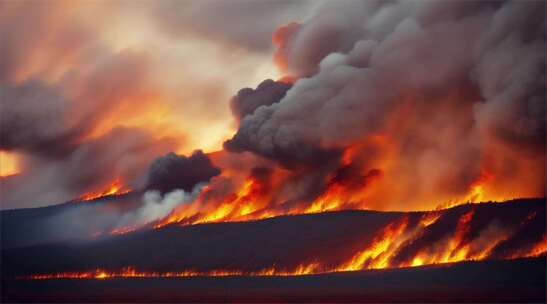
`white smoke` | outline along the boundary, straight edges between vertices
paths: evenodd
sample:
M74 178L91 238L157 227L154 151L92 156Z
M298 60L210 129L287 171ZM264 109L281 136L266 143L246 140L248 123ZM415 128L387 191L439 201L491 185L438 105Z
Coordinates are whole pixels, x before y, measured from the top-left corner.
M192 191L188 192L180 189L176 189L162 196L160 192L161 191L153 190L146 191L142 197L143 205L134 211L124 214L120 219L117 226L118 228L129 227L140 227L159 219L166 217L170 212L180 205L192 202L199 194L206 183L198 183L193 187Z

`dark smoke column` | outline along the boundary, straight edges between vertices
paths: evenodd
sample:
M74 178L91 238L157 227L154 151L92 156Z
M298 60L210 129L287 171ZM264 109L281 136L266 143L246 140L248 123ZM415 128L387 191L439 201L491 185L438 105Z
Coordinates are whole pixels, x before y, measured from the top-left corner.
M183 155L178 155L172 152L164 156L159 157L152 162L148 172L148 182L146 188L152 190L158 190L163 194L171 191L175 189L182 189L188 192L198 183L208 181L213 177L220 174L220 169L214 166L207 155L200 150L196 150L191 156L187 157Z

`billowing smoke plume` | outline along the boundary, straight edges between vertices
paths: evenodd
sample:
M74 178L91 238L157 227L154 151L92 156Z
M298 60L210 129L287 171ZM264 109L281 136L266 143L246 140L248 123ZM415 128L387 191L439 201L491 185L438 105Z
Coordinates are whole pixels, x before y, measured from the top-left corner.
M255 110L261 106L269 106L278 102L285 96L286 92L290 89L291 85L283 82L278 82L268 79L259 84L256 89L248 88L241 89L230 101L232 112L237 119L240 120L244 117L255 112Z
M154 190L150 190L144 193L142 200L142 206L139 208L123 214L123 215L116 224L117 227L122 229L127 227L131 228L135 227L139 227L165 217L177 206L193 201L197 196L203 187L203 183L196 184L190 193L180 189L176 189L162 196L161 192Z
M545 130L545 2L421 2L349 1L328 3L306 22L283 27L273 36L277 46L276 61L281 62L287 74L299 79L279 102L257 108L254 112L242 118L237 132L224 146L231 151L250 151L291 168L296 164L314 163L332 167L327 171L338 170L333 164L350 162L361 171L382 170L382 180L368 196L368 200L389 208L389 204L407 202L407 208L464 195L477 180L487 175L492 180L490 191L510 195L540 195L544 194Z
M220 170L212 164L208 156L198 149L191 156L187 157L183 155L177 155L173 152L154 160L151 165L148 174L148 178L147 189L157 190L163 194L177 189L181 189L187 191L191 191L195 185L201 182L207 182L213 177L220 174Z

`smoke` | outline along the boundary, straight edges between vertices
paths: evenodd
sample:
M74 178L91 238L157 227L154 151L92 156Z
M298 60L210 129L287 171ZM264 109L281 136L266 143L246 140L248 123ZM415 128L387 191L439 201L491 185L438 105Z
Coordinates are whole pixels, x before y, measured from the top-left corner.
M188 203L194 200L200 192L204 185L204 183L199 183L194 186L190 193L180 189L176 189L162 196L161 192L154 190L150 190L145 192L142 198L142 206L135 210L123 214L116 225L118 228L133 227L139 227L152 222L163 218L179 205Z
M167 1L135 7L119 18L129 2L89 6L88 10L68 3L51 6L1 3L0 32L7 42L0 45L0 149L14 151L23 160L20 175L1 181L5 189L2 194L3 207L42 205L72 198L88 191L100 190L117 177L133 188L159 191L162 195L178 189L190 192L197 183L211 181L205 198L233 192L249 178L261 185L261 209L286 210L332 194L342 200L363 200L361 207L385 209L428 209L455 198L464 198L481 177L488 176L484 191L503 198L544 195L545 135L545 2L438 2L374 1L225 3L211 0L190 5ZM237 89L241 84L272 77L258 66L270 50L273 33L273 60L289 83L267 79L254 88ZM225 138L222 164L214 164L201 152L188 157L171 154L158 158L146 172L151 160L170 151L215 150ZM247 13L267 10L258 27L238 25L254 22L257 15ZM232 136L227 113L231 109L237 123L237 132ZM97 12L112 22L112 27L95 24ZM254 178L253 168L267 168L268 178ZM206 56L213 59L209 64L194 59ZM247 214L248 210L233 210L233 214Z
M284 73L296 77L307 77L316 73L320 62L328 55L335 52L346 52L352 49L355 42L359 40L366 30L363 26L363 21L368 19L382 3L374 1L338 1L334 3L324 2L305 23L293 22L279 28L273 35L273 41L277 48L274 60Z
M276 26L308 14L315 1L297 1L275 0L257 1L239 0L227 2L215 0L209 0L194 2L181 2L168 0L157 2L151 5L150 10L155 16L154 21L166 32L174 37L191 35L208 36L215 40L225 41L233 46L261 52L266 52L271 48L270 37ZM244 24L250 26L240 26Z
M464 195L482 172L487 171L495 176L492 191L512 195L522 192L532 195L543 195L545 152L545 2L397 2L349 1L325 4L306 22L281 27L274 37L278 50L274 59L281 62L287 73L299 79L279 102L261 107L241 119L237 133L224 144L228 150L237 152L250 151L292 169L298 164L313 164L336 169L335 163L344 164L342 157L351 149L351 162L357 162L360 171L380 170L384 173L381 182L367 199L376 207L389 208L390 204L397 204L398 208L409 208ZM527 180L512 185L514 180Z
M102 191L110 186L111 180L120 179L129 188L137 189L144 186L147 177L143 174L150 163L156 156L164 151L173 147L173 142L168 139L158 140L145 131L133 128L116 128L103 136L79 143L61 158L55 158L35 156L23 158L23 172L6 180L2 180L0 196L3 208L42 206L52 202L65 202L76 198L88 191Z
M0 150L12 152L18 164L19 176L2 180L2 208L41 206L70 200L87 192L103 191L114 180L118 179L126 187L143 186L142 176L132 173L138 171L144 174L151 159L171 151L186 153L199 148L209 151L219 149L232 130L227 101L234 91L246 84L258 82L268 74L272 64L268 61L269 37L276 25L301 14L308 4L257 4L241 2L235 11L218 11L215 7L227 5L213 1L193 4L191 9L175 9L181 4L166 2L134 4L130 0L114 3L98 3L88 4L65 2L45 5L41 3L0 3L0 93ZM246 9L252 7L257 11L268 6L271 10L269 21L260 28L233 26ZM101 165L89 156L77 156L97 141L115 133L121 138L109 137L114 142L97 146L93 153L115 157L111 159L99 156ZM117 128L131 129L146 135L131 137L132 144L122 146L132 150L121 151L117 142L126 142L126 136L113 131ZM219 39L214 27L226 29L227 39ZM126 169L102 172L89 172L94 168L101 171L109 166ZM79 167L89 177L72 179ZM80 184L85 178L89 183L86 188ZM99 14L104 22L95 22ZM152 149L156 155L149 156Z
M41 155L62 155L74 149L82 135L88 129L84 121L70 121L71 103L63 97L58 90L38 81L30 81L17 85L0 85L0 111L2 119L0 119L0 149L9 150L18 149Z
M255 110L261 106L269 106L277 102L283 98L288 90L290 89L291 85L283 82L279 82L268 79L258 85L256 89L248 88L241 89L231 100L230 104L232 112L238 121L244 117L255 112Z
M189 157L178 155L172 152L164 156L156 158L150 166L148 173L148 178L147 189L158 190L163 194L171 191L175 189L182 189L186 191L190 191L197 184L201 182L207 182L213 177L220 174L220 170L212 164L208 156L200 150L196 150Z

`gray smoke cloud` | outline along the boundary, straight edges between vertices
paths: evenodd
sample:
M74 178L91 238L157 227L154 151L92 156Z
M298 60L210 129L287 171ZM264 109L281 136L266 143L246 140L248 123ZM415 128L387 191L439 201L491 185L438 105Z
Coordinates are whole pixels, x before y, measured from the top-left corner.
M230 101L230 105L233 115L239 120L246 116L255 112L255 110L261 106L269 106L280 101L285 96L287 91L291 88L291 84L267 79L259 84L256 89L248 88L241 89Z
M209 181L213 177L220 174L220 169L214 166L208 156L199 149L187 157L183 155L178 155L174 153L170 153L164 156L156 158L150 166L148 173L147 189L156 190L163 194L178 189L182 189L186 191L191 191L196 184Z
M241 120L238 131L224 146L233 152L250 151L283 164L296 164L323 155L365 143L378 134L387 136L390 145L377 145L363 150L364 155L395 153L398 157L386 176L393 183L403 182L400 199L436 189L445 189L451 194L465 192L485 164L495 170L506 170L501 163L510 163L514 169L524 160L516 151L528 151L537 166L545 163L545 2L469 2L348 1L325 4L312 18L286 32L277 54L287 64L286 71L299 79L280 102L259 108ZM382 167L372 158L362 163L364 171ZM540 191L545 175L535 169L531 174L539 179L534 187ZM516 169L513 176L526 175L526 169Z
M171 140L157 140L146 132L136 128L116 128L103 136L81 143L62 158L54 159L47 157L28 156L23 159L23 172L7 179L0 180L0 197L3 209L39 206L47 205L53 202L65 202L77 198L88 190L101 191L108 188L113 180L117 179L129 189L137 189L145 185L146 177L144 173L152 160L164 151L173 147ZM34 170L24 170L27 166Z
M0 149L9 150L18 149L35 154L52 156L66 154L75 148L83 134L88 131L88 127L84 121L69 121L72 103L64 98L58 90L38 81L30 81L19 85L0 85L0 114Z
M266 52L271 49L271 34L279 24L302 18L316 5L314 1L302 1L270 0L260 1L238 0L226 2L221 0L189 1L168 1L154 2L149 9L157 18L152 19L167 33L176 37L193 34L227 42L236 47L241 47L254 52Z

